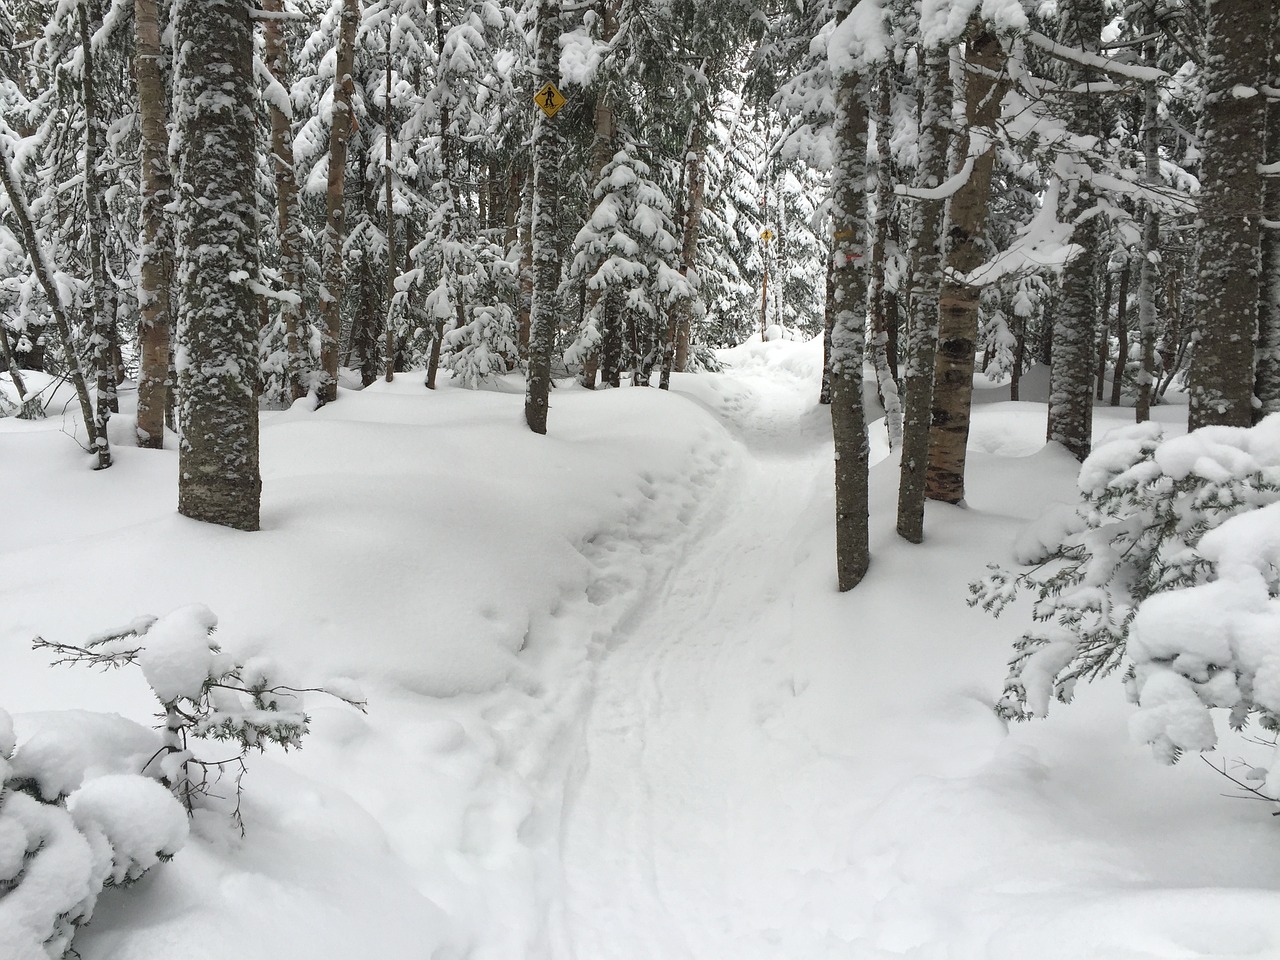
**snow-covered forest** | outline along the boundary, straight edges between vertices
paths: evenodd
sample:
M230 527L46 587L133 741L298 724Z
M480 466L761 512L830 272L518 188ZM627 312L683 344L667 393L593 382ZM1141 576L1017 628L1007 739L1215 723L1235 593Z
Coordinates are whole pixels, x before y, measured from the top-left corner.
M1280 0L0 0L0 664L0 960L431 958L435 960L923 960L1280 958L1280 283Z

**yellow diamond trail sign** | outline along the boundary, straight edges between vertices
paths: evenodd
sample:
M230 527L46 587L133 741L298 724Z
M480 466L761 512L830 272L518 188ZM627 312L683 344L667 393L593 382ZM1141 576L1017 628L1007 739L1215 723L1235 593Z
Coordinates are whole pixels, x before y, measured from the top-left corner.
M557 89L553 83L547 82L534 96L534 101L547 117L552 117L565 105L567 101L563 94Z

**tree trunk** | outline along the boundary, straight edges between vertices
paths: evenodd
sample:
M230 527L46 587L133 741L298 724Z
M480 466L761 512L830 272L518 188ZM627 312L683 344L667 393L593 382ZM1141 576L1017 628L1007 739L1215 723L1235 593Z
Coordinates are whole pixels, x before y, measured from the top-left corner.
M969 177L949 200L946 236L946 266L939 296L939 331L935 370L926 491L928 498L956 504L964 499L965 466L971 411L975 350L978 328L979 290L953 279L978 267L985 258L984 234L995 158L994 129L999 116L1003 85L997 80L1003 73L1005 55L996 32L977 23L965 47L965 114L969 128L961 139L959 157L971 157L972 167Z
M832 172L831 218L833 235L832 294L826 306L832 327L830 368L832 425L835 453L836 562L839 591L850 590L862 581L870 564L868 513L869 481L869 451L862 389L866 328L867 280L865 271L863 234L866 224L866 177L868 126L865 83L859 75L851 71L835 80L835 155Z
M1122 401L1124 375L1127 368L1128 350L1128 299L1130 279L1130 266L1126 257L1123 263L1119 287L1116 328L1118 348L1116 360L1113 370L1113 378L1110 405L1117 408Z
M7 331L0 321L0 356L10 377L18 396L18 419L35 420L43 419L45 415L42 402L38 396L34 397L28 395L25 384L17 364Z
M671 371L684 372L687 367L694 303L698 299L697 248L704 205L705 176L704 171L704 106L700 103L694 106L684 155L683 178L684 182L683 225L680 273L691 284L692 295L682 299L672 307L670 328L664 349L663 369L660 387L667 390Z
M562 191L561 170L565 139L557 127L557 120L538 111L533 136L534 163L532 229L533 285L530 310L529 362L526 386L525 417L530 430L538 434L546 434L550 391L552 386L551 366L556 334L558 306L556 295L561 272L558 238L559 203ZM537 13L536 76L538 85L558 79L560 0L539 0Z
M343 249L346 236L346 225L344 189L349 140L352 130L352 99L355 37L361 17L360 0L344 0L337 45L330 134L328 175L326 197L326 220L323 238L323 272L320 300L322 319L321 368L318 396L322 404L336 399L341 335L341 311L345 280Z
M82 91L85 122L83 193L87 213L86 232L91 281L86 310L86 325L91 331L90 344L95 384L95 417L98 438L105 438L116 395L111 359L114 318L108 311L108 279L105 258L107 215L102 195L99 166L102 131L94 82L95 62L91 40L93 32L86 0L80 0L77 10L82 58Z
M394 118L392 95L393 60L390 29L388 29L386 40L384 95L384 197L387 251L386 274L386 303L384 341L384 380L388 383L393 382L395 369L393 320L398 267L396 256L396 223L394 205L394 170L392 140L392 125Z
M1097 317L1096 280L1103 237L1098 216L1093 213L1096 195L1086 161L1063 153L1054 160L1054 174L1063 183L1062 221L1075 224L1072 240L1083 250L1066 265L1054 324L1046 440L1063 444L1076 459L1083 461L1091 449ZM1063 39L1075 47L1097 54L1104 20L1102 0L1073 0L1060 5ZM1082 136L1102 136L1105 132L1096 96L1076 96L1070 113L1073 131ZM1095 79L1093 70L1069 65L1065 71L1067 85L1084 85Z
M1255 421L1280 410L1280 231L1280 178L1269 176L1264 179L1263 214L1264 225L1260 237L1261 279L1254 389L1258 404L1254 411ZM1271 165L1280 162L1280 101L1268 98L1265 108L1266 138L1266 162ZM1280 72L1276 58L1280 55L1280 5L1272 1L1270 27L1271 53L1269 83L1273 88L1280 85Z
M264 20L264 60L273 84L267 97L271 127L271 139L276 198L277 231L281 277L286 299L280 306L286 340L285 395L290 401L298 399L307 393L304 331L306 322L303 285L305 274L303 255L302 219L294 158L291 103L289 96L292 81L290 60L279 14L283 13L283 0L262 0L263 11L271 15Z
M592 112L594 125L589 186L593 195L599 187L603 169L613 158L616 146L616 120L609 80L602 78L595 91L595 101ZM604 43L612 43L618 29L617 4L611 0L603 5L604 21L601 30L601 38ZM584 314L596 314L604 300L603 307L608 311L612 302L601 288L587 290ZM590 389L594 389L598 365L599 346L593 349L583 366L582 383ZM592 274L599 267L600 259L596 259L589 270ZM603 194L592 205L593 215L603 198ZM602 319L602 326L608 325L609 319Z
M1105 384L1109 347L1110 327L1109 320L1114 278L1109 268L1104 264L1104 273L1103 294L1099 312L1100 322L1095 324L1097 331L1097 343L1094 355L1096 364L1095 397L1096 401L1103 401L1105 393Z
M1020 383L1026 359L1027 337L1027 321L1025 317L1019 317L1017 321L1017 327L1010 385L1010 401L1020 401Z
M112 461L107 435L99 433L91 399L81 363L72 338L67 306L55 281L56 271L32 221L29 205L11 161L16 139L4 119L0 115L0 180L9 199L11 212L18 225L18 236L48 302L61 345L67 373L75 389L87 435L89 448L96 456L95 470L111 467Z
M890 168L890 124L892 72L889 64L882 64L878 71L874 117L876 125L876 143L873 191L876 203L874 217L870 225L871 247L868 265L868 310L871 332L870 343L872 364L876 374L878 388L885 413L885 422L890 450L899 450L902 441L903 417L897 384L897 371L890 366L888 350L890 321L888 316L886 287L888 231L893 196Z
M831 345L834 315L829 306L833 301L834 291L834 249L828 255L828 262L825 276L824 303L829 308L825 310L823 329L823 367L819 398L820 405L829 405L831 401Z
M944 200L938 199L916 200L912 213L913 259L909 349L904 378L905 411L901 458L897 521L898 534L913 544L924 541L925 473L928 460L935 363L938 333L938 293L942 279L942 253ZM916 186L925 189L936 188L946 179L949 135L948 124L951 101L948 52L945 48L931 47L924 51Z
M1157 332L1156 291L1159 280L1160 216L1154 200L1147 199L1143 201L1142 254L1139 268L1138 315L1141 361L1137 376L1137 391L1135 409L1135 422L1146 422L1149 418L1156 378L1155 361ZM1159 145L1158 91L1154 83L1147 83L1144 87L1143 152L1143 182L1150 190L1158 190L1161 185ZM1154 38L1145 44L1144 59L1148 65L1154 65L1157 53ZM1153 10L1147 33L1154 35L1157 24Z
M518 326L517 331L519 356L528 363L531 322L531 311L534 283L533 237L532 232L534 203L533 191L534 172L532 168L522 179L524 188L520 194L519 218L517 230L520 245L519 296Z
M696 269L697 265L697 253L705 202L705 131L707 112L705 105L700 103L695 111L685 158L686 196L684 210L685 215L681 254L681 274L687 278L693 277L694 290L698 289ZM691 341L692 313L692 300L681 301L675 332L674 371L686 372Z
M252 0L178 0L176 83L180 146L180 295L178 317L180 426L178 512L188 517L244 530L258 529L261 482L258 463L257 342L256 297L245 279L259 276L255 231L254 185L256 162Z
M1252 424L1253 344L1258 319L1260 250L1259 223L1264 191L1258 168L1263 159L1265 104L1263 96L1236 96L1241 88L1252 90L1267 71L1270 2L1255 0L1208 0L1206 58L1203 70L1204 108L1203 116L1198 279L1196 294L1196 344L1190 388L1189 430L1210 424L1244 426Z

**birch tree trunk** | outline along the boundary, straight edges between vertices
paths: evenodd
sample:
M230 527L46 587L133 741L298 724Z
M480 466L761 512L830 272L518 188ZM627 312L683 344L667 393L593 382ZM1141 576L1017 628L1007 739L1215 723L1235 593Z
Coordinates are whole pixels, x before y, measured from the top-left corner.
M1267 75L1270 0L1208 0L1203 113L1198 282L1195 295L1197 339L1190 383L1189 430L1210 424L1244 426L1252 424L1253 358L1260 292L1260 216L1264 192L1258 168L1263 159L1265 102L1261 95L1239 96L1241 89L1253 90Z
M835 154L831 177L832 287L827 306L832 330L830 360L831 410L835 457L836 559L838 587L842 593L860 584L869 566L868 484L869 452L863 397L863 367L865 350L867 287L864 259L868 123L865 82L858 73L850 71L835 80Z
M262 0L263 11L270 15L264 21L264 59L272 80L267 99L269 108L281 279L287 299L280 305L286 340L285 393L293 401L307 393L304 329L306 322L303 288L305 269L303 258L302 218L295 167L292 122L292 106L290 97L292 70L283 30L283 0Z
M139 367L136 432L138 446L157 449L163 446L164 416L170 382L171 286L173 265L173 237L166 208L172 199L172 181L168 158L167 92L162 69L161 31L156 0L135 0L135 57L141 133L141 242L139 252Z
M926 484L926 497L956 504L964 499L966 453L971 416L972 391L980 291L956 279L979 266L985 258L984 236L995 157L994 144L995 124L999 116L1003 87L998 81L1004 67L1005 53L994 30L978 22L971 30L965 49L965 114L967 125L957 152L971 168L967 179L948 201L944 276L939 295L939 327Z
M253 80L252 0L177 0L177 54L175 83L180 147L179 205L181 221L179 239L178 377L181 438L179 449L179 512L188 517L244 530L258 529L261 482L258 463L257 356L258 330L256 297L247 281L259 275L255 223L255 90Z
M557 292L561 271L560 254L557 241L560 196L562 191L561 167L565 153L564 138L558 129L556 119L539 112L535 122L533 141L534 170L533 175L532 249L533 283L530 312L529 364L526 385L525 410L526 423L535 434L546 434L551 380L551 365L557 325ZM536 82L539 86L558 79L560 0L539 0L537 13Z
M898 534L913 544L924 539L925 475L928 459L938 328L939 289L942 281L942 254L944 201L940 199L916 200L912 213L913 259L909 349L904 376L905 411L900 471L897 523ZM916 186L922 189L936 188L946 179L949 132L947 123L950 112L949 56L946 48L934 47L924 50Z
M355 36L361 17L360 0L344 0L337 46L330 135L328 175L326 197L326 220L323 238L323 273L320 296L322 319L321 369L318 396L321 403L336 400L341 334L341 308L345 283L343 248L346 236L345 197L345 178L349 141L352 130L352 98Z

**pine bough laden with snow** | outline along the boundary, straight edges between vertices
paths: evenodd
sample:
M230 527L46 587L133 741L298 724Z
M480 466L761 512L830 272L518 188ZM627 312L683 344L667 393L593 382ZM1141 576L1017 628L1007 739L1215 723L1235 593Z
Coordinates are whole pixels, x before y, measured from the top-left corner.
M604 166L596 192L597 206L575 238L570 277L585 278L586 287L600 296L585 316L577 337L564 356L568 364L581 364L594 349L604 351L605 382L609 383L611 370L629 367L640 383L658 361L667 332L659 322L680 300L691 300L697 295L692 281L678 270L679 242L676 237L670 201L651 176L650 167L623 148ZM609 360L611 339L618 357ZM616 322L622 329L608 330L607 322ZM609 310L611 297L616 302L617 312Z
M300 710L303 690L274 681L275 667L262 657L239 663L210 641L217 619L207 608L193 604L161 618L150 616L92 638L82 647L36 640L35 647L54 651L57 663L83 663L108 668L136 664L164 707L158 734L120 717L73 712L42 715L35 729L19 746L10 716L0 708L0 956L7 960L57 960L76 955L71 943L78 927L88 923L103 887L129 885L182 849L189 833L188 814L213 796L209 790L229 767L235 770L236 804L233 816L239 826L239 785L247 750L270 743L297 747L308 728L308 717ZM239 754L224 761L202 761L189 748L190 737L236 742ZM364 709L354 696L325 690L350 705Z
M56 664L79 663L114 669L129 664L138 666L161 705L163 745L143 772L154 772L189 812L212 795L211 790L228 771L234 771L237 803L232 815L243 830L238 803L245 756L250 749L264 750L269 742L285 748L298 747L309 728L309 718L302 710L301 693L323 692L363 711L364 701L337 689L300 688L277 682L278 667L261 656L240 663L211 640L218 618L203 605L189 605L162 617L144 616L123 627L94 636L83 647L49 642L37 637L33 646L54 652ZM197 757L191 748L191 738L234 742L239 748L236 756L211 762Z
M18 748L11 717L0 709L0 955L9 960L56 960L77 955L71 946L76 929L89 921L103 887L129 885L143 876L151 867L172 857L184 844L188 834L188 820L180 804L163 786L151 778L134 773L113 773L85 778L83 769L77 772L77 785L67 793L60 792L66 778L67 754L75 751L42 749L35 738ZM104 767L104 757L94 754L94 767Z
M1023 587L1035 589L1032 616L1039 625L1018 638L998 713L1011 720L1045 716L1051 696L1068 703L1078 682L1104 677L1126 662L1125 691L1139 708L1131 723L1135 736L1152 745L1159 760L1175 762L1185 750L1208 751L1218 742L1210 710L1228 708L1230 725L1238 731L1253 717L1265 731L1280 731L1280 416L1272 416L1253 428L1207 427L1166 441L1159 426L1148 422L1117 431L1083 463L1078 480L1083 502L1053 511L1029 528L1015 548L1018 561L1033 568L1017 575L994 564L988 577L970 585L970 603L998 616ZM1268 796L1280 796L1280 766L1264 786Z

